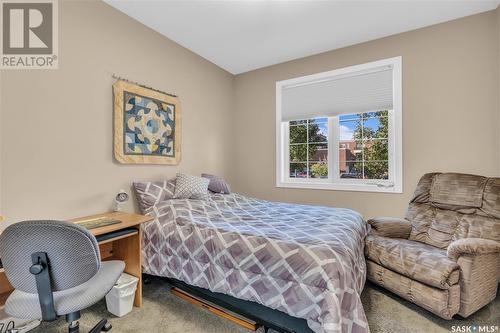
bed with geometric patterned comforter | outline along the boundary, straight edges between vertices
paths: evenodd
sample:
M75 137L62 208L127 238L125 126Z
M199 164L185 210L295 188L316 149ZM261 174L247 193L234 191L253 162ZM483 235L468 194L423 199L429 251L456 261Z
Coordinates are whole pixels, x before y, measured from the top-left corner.
M142 212L155 218L143 226L142 252L144 273L178 279L188 284L227 294L241 299L253 301L296 317L305 319L313 331L319 333L353 333L370 332L360 298L365 281L366 269L363 250L367 227L359 213L348 209L278 203L250 198L237 194L211 194L209 200L177 199L161 200L155 189L143 189L142 195L153 192L154 205L141 205Z

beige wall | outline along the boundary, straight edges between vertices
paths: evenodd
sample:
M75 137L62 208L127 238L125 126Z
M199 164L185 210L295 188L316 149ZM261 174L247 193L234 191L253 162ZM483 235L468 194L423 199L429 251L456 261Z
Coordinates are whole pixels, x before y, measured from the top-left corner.
M2 95L3 90L2 87L2 78L3 74L1 73L4 72L0 70L0 230L2 230L2 226L1 222L2 222L4 218L2 214L3 211L2 206L2 201L3 203L2 196L2 145L2 134L3 130L2 125L2 116L3 112L2 101L3 100Z
M121 188L130 189L131 181L169 178L179 171L195 174L206 171L228 177L235 191L265 199L355 208L368 217L378 215L402 215L419 176L428 171L456 171L498 176L500 172L500 107L499 65L500 10L482 14L246 73L235 77L103 3L95 1L60 3L60 69L51 71L2 71L0 78L0 182L0 212L11 222L29 218L66 218L101 212L110 209L114 194ZM404 194L388 194L275 188L275 82L281 80L399 55L403 56ZM183 157L180 166L120 165L112 158L112 72L180 96L183 109Z
M432 171L452 171L473 173L494 176L499 176L499 70L497 13L493 11L458 20L273 66L236 76L235 81L234 147L232 184L235 190L264 199L355 208L367 217L379 215L402 216L420 175ZM387 194L316 190L284 189L275 187L275 82L281 80L395 56L403 56L403 112L404 194Z
M10 222L31 218L67 218L109 210L115 193L121 188L129 189L132 180L161 179L172 176L179 170L194 174L206 171L226 175L231 165L230 155L232 100L232 84L233 76L98 0L77 2L60 2L59 10L60 26L60 61L58 70L4 71L1 78L2 99L0 107L2 112L1 143L2 212ZM112 160L112 72L165 91L179 94L183 110L183 130L182 161L179 166L121 165Z

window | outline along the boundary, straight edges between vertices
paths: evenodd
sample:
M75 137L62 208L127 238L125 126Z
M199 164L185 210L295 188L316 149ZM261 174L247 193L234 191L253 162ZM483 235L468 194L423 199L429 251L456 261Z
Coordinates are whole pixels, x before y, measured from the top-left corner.
M389 179L388 134L388 121L389 110L371 112L339 116L339 174L340 178L363 179Z
M277 82L277 186L282 187L310 188L340 190L351 190L402 193L401 114L401 58L393 58L371 63L284 81Z
M328 178L328 118L317 118L315 119L292 121L289 122L289 164L290 178Z

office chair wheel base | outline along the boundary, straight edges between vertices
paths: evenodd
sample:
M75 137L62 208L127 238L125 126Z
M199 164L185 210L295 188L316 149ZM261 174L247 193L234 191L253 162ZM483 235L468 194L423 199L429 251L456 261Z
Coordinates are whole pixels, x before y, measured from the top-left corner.
M112 327L111 323L107 322L103 327L102 330L103 332L107 332L111 330L112 328Z
M104 331L105 332L109 331L112 327L110 323L106 320L108 319L102 319L99 323L92 328L89 333L99 333Z

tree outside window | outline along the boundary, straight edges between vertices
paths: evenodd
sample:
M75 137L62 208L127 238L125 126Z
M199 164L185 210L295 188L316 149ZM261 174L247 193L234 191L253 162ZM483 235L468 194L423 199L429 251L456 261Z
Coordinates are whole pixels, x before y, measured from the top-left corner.
M371 112L349 115L343 115L339 117L340 130L339 153L339 169L341 178L374 179L388 179L389 175L388 136L388 110Z
M316 118L311 119L293 121L289 122L289 131L290 135L289 140L290 144L289 148L290 152L290 178L328 178L328 118Z

